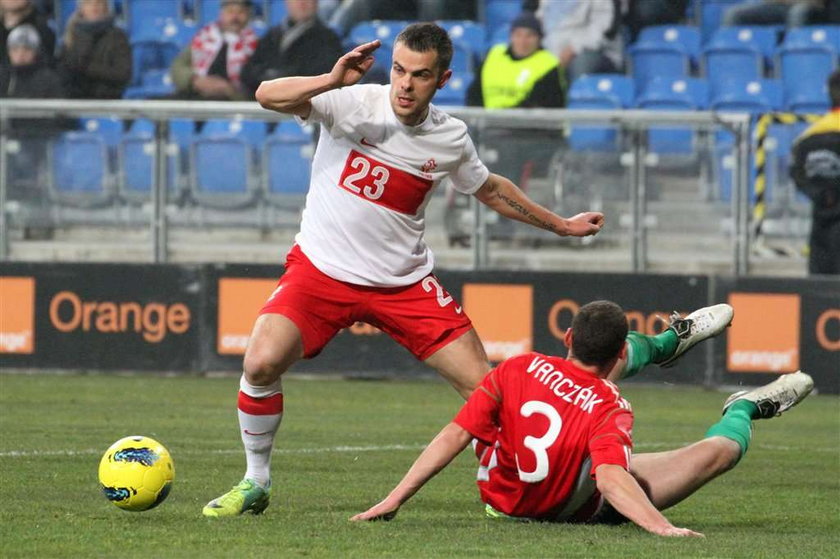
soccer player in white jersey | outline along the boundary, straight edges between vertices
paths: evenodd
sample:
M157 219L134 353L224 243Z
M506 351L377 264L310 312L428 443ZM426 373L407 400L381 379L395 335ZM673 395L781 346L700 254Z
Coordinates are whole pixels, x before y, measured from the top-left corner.
M297 359L315 357L340 329L362 320L382 330L443 376L466 399L490 369L485 351L466 314L433 274L434 257L424 241L424 210L434 188L447 176L459 192L473 195L500 214L561 235L584 236L597 234L605 222L603 213L585 212L565 219L536 204L508 179L489 172L479 159L465 124L431 105L435 92L446 85L453 46L445 30L428 23L409 25L395 40L390 85L355 85L371 67L379 41L360 45L339 59L329 74L309 77L289 77L263 82L255 95L262 106L322 126L300 231L286 261L286 269L255 323L245 355L238 401L238 413L247 466L243 481L202 509L206 516L233 516L244 512L261 513L269 504L271 450L283 411L281 376ZM636 335L633 357L618 373L626 377L650 362L667 364L699 341L720 332L731 320L731 307L720 305L699 311L673 323L667 331L657 337Z
M734 393L724 404L722 418L709 428L704 439L691 445L665 452L631 455L633 415L630 405L606 378L626 350L627 320L620 306L608 301L598 301L582 306L563 339L570 352L566 359L533 353L510 358L491 371L451 423L438 434L387 498L352 520L390 520L411 496L476 438L485 444L477 481L487 517L557 522L616 523L630 520L652 533L663 536L701 536L698 532L672 525L660 511L681 501L719 475L734 467L748 450L754 420L775 417L803 400L814 387L811 377L801 372L784 375L762 388Z

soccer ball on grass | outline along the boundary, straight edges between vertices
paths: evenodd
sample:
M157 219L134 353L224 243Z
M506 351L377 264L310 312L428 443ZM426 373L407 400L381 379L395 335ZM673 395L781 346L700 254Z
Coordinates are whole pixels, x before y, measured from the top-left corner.
M110 446L101 459L98 474L102 490L106 498L120 508L130 511L143 511L153 508L163 502L169 493L174 479L174 465L168 450L160 443L150 438L142 436L131 436L120 439Z

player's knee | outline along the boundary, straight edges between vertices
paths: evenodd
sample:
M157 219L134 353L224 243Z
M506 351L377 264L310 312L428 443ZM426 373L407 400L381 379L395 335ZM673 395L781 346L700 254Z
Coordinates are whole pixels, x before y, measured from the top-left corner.
M282 361L277 360L263 354L248 352L245 357L243 364L244 375L248 383L257 386L266 386L276 381L284 373L286 368Z

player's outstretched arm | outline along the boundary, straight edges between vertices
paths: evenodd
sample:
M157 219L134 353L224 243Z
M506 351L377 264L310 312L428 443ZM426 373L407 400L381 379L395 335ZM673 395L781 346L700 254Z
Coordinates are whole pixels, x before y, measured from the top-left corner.
M602 464L596 468L596 480L598 490L618 512L644 529L656 535L674 537L683 537L687 536L704 537L703 534L684 528L675 527L655 508L634 477L621 466L610 464Z
M420 455L400 482L385 499L364 512L351 517L350 521L375 520L390 520L396 516L398 509L424 485L455 458L469 443L473 438L471 434L455 423L450 423L439 433Z
M570 218L564 218L534 202L512 182L503 176L491 173L487 180L475 194L480 201L503 216L547 230L561 236L574 236L581 237L597 234L604 225L604 215L599 212L586 212L578 214Z
M293 114L306 118L311 110L310 99L326 91L358 83L375 62L372 53L381 46L379 39L358 46L338 59L330 73L316 76L298 76L279 78L261 83L256 92L256 99L264 108L283 113Z

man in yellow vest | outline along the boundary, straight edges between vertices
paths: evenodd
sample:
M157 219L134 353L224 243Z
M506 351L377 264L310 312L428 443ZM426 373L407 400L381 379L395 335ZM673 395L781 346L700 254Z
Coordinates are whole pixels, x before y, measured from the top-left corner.
M840 70L836 70L828 79L828 89L832 108L825 116L810 127L796 141L793 148L793 162L791 168L791 175L799 189L812 200L812 228L810 236L810 248L809 273L840 275Z
M490 49L467 94L467 105L494 108L563 107L565 103L565 74L556 56L541 47L542 33L541 23L532 12L523 12L512 22L509 43L496 45Z
M560 108L565 106L565 72L557 57L541 45L543 34L541 23L533 12L524 11L511 23L509 44L498 44L490 49L467 93L467 106L483 106L488 109L529 108ZM494 128L483 134L481 147L485 152L485 163L494 171L517 180L521 188L528 190L531 177L548 175L552 158L563 142L561 130L514 130ZM470 229L464 225L470 223L460 215L471 210L465 203L466 198L452 196L445 212L445 223L451 245L469 246ZM506 219L488 223L487 231L490 238L506 240L515 236L517 227ZM523 230L523 235L534 235Z

